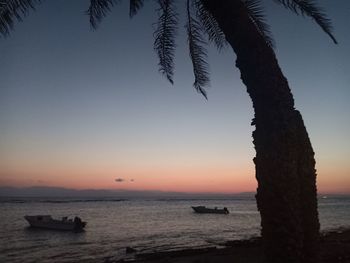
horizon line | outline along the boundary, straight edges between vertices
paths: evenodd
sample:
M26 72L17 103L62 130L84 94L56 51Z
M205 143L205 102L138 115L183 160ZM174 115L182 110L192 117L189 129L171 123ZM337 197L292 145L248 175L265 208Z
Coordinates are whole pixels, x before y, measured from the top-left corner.
M32 189L34 190L35 188L47 189L54 188L58 190L67 191L83 192L84 191L98 191L121 192L127 192L132 193L130 192L141 193L151 193L156 194L154 193L167 194L175 194L206 195L204 194L211 195L234 195L251 194L255 194L257 191L252 191L230 192L224 192L192 191L194 192L188 191L172 191L152 189L130 189L108 188L85 188L81 189L77 188L72 188L60 186L44 186L38 185L28 186L24 186L0 185L0 190L6 188L10 188L19 190ZM317 193L319 195L349 195L350 192L336 191L322 191Z

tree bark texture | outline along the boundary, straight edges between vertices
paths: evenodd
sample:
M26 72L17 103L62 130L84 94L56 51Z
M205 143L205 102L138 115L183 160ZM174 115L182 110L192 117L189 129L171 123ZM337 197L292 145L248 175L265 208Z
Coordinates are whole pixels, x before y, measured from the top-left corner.
M237 57L236 64L241 73L241 78L252 100L255 113L253 124L257 127L253 133L253 141L256 151L255 163L258 186L256 197L258 209L261 215L261 232L263 240L264 262L273 263L316 263L319 259L318 243L319 239L319 226L317 202L316 175L314 153L300 113L294 107L294 100L287 81L279 66L273 50L265 41L256 28L249 16L245 7L240 0L202 0L205 7L215 18L225 35L226 39L233 49Z

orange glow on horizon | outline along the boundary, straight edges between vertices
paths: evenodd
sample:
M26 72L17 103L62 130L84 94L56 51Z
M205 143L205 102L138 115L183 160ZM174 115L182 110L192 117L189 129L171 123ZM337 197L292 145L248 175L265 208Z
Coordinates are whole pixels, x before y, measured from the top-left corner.
M256 187L256 181L254 177L254 170L247 168L233 169L229 167L225 168L200 168L194 167L190 168L186 167L181 169L150 168L128 169L122 169L106 171L91 171L87 172L77 171L63 171L40 171L42 172L30 171L13 170L0 173L0 185L9 185L22 187L35 186L55 186L78 189L112 189L135 190L158 191L181 192L204 192L227 193L233 193L251 191L255 191ZM120 182L115 181L118 178L123 180Z
M52 170L47 168L39 170L29 169L26 166L21 169L16 168L0 167L0 186L13 186L18 187L43 186L62 187L76 189L103 189L147 191L181 192L198 193L202 192L209 193L226 193L255 192L257 187L255 176L254 166L247 164L237 168L220 166L220 168L214 167L199 167L194 165L185 167L124 167L120 168L112 167L101 169L90 167L84 171L83 169L63 169L63 168ZM347 175L347 169L339 168L332 168L320 167L318 171L317 184L319 193L350 193L350 179ZM115 181L119 178L120 182Z

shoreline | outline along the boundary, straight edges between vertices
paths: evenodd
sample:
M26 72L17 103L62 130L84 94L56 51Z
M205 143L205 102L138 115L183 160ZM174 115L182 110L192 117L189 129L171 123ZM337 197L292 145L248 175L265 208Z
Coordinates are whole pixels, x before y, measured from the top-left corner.
M128 262L143 263L205 263L216 262L255 263L260 263L262 258L261 241L261 237L244 240L236 240L223 243L219 248L214 246L205 248L199 248L179 250L175 251L144 253L138 253L129 248L129 253L134 253L134 259L129 259L113 260L105 259L104 263L124 263ZM321 232L320 242L321 256L321 263L350 263L350 227L348 228L342 228Z

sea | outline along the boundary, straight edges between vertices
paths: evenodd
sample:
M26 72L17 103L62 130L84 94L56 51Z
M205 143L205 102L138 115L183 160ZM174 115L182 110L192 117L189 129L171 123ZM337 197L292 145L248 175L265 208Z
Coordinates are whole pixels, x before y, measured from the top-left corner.
M134 248L139 253L179 250L188 248L219 247L226 241L246 239L259 236L260 230L260 218L253 195L249 196L235 196L227 198L175 198L100 198L13 198L0 197L0 262L23 262L104 262L108 260L131 259L135 255L126 253L126 247ZM350 227L350 196L339 195L335 196L324 196L319 198L319 212L322 231L333 230ZM85 231L79 233L32 229L25 220L24 215L49 214L56 218L67 216L73 217L77 215L87 222ZM211 214L195 214L190 206L202 205L210 207L226 207L231 211L229 215Z

